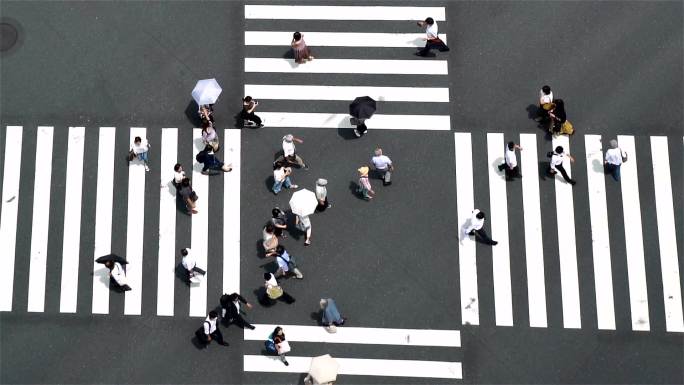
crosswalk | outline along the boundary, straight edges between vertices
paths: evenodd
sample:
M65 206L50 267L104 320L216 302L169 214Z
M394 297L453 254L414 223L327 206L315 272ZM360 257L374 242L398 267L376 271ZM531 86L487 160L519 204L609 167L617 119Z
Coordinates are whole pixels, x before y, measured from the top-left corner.
M555 229L541 224L548 205L543 206L538 175L543 164L538 156L559 145L572 155L573 151L567 137L555 138L547 150L537 143L537 135L524 133L515 138L505 138L519 142L523 150L520 155L522 196L513 197L507 193L503 174L496 166L503 163L504 135L500 133L487 133L487 150L491 236L500 243L492 248L492 274L496 326L514 326L510 265L512 256L509 251L508 211L509 199L522 200L523 211L527 296L530 327L548 328L548 300L561 302L563 327L568 329L595 328L602 330L616 330L616 318L629 317L633 331L651 331L653 318L664 319L666 332L684 332L684 320L682 310L682 290L673 201L669 154L673 147L680 152L680 142L670 143L666 136L638 137L649 142L651 151L648 164L653 170L653 186L646 178L640 177L639 167L645 163L637 160L636 136L618 135L620 148L630 156L621 168L622 223L608 220L608 206L618 205L606 192L606 177L603 171L602 136L593 134L583 136L585 159L578 159L575 164L587 164L572 171L568 161L563 167L580 182L574 187L564 182L560 176L555 176ZM477 270L477 248L474 242L462 235L459 251L459 263L462 322L465 326L481 324L478 294L483 288L477 281L478 275L490 273ZM472 208L487 203L485 199L474 199L473 151L470 133L454 133L457 202L459 223L465 223L470 217ZM645 250L642 207L656 207L658 245L655 249ZM549 259L557 259L560 284L560 297L547 298L549 279L545 272ZM581 288L595 293L595 307L580 303L580 276L593 273L594 287ZM591 255L578 255L577 229L585 226L588 218L591 240ZM624 230L624 255L612 252L610 238L611 228ZM651 310L648 291L663 286L659 298L665 313L658 314ZM589 211L577 219L572 199L588 193ZM557 232L557 250L544 256L543 239ZM629 314L619 313L614 303L616 296L628 296ZM615 277L612 266L618 259L626 261L627 276ZM647 276L646 259L658 259L660 274ZM655 201L645 201L638 192L644 184L655 191ZM593 259L593 271L578 271L579 259ZM628 292L614 292L613 283L616 279L628 281ZM582 324L583 311L596 313L596 325ZM577 137L574 146L581 146L581 137Z
M111 253L124 255L128 261L127 272L128 283L132 290L125 293L123 315L143 315L143 292L150 290L156 292L156 314L160 316L179 315L174 306L177 297L174 289L177 280L176 269L179 259L176 241L177 201L175 187L171 184L174 164L183 163L192 176L193 188L198 195L198 214L193 215L189 226L190 244L199 266L208 266L208 201L222 199L210 195L210 179L223 179L224 190L223 199L224 210L222 271L208 272L206 280L190 286L188 316L205 317L208 309L208 282L213 280L221 283L212 285L225 291L238 291L240 284L240 221L233 219L240 214L240 148L241 134L239 130L225 130L222 157L233 166L233 172L214 177L201 174L201 167L193 158L202 148L201 129L195 128L189 138L192 149L192 163L181 161L178 128L150 129L132 126L117 144L117 127L70 127L66 130L49 126L30 127L6 126L0 229L0 262L9 272L0 287L0 311L15 311L14 298L26 296L26 312L46 312L46 305L56 306L47 302L48 261L61 260L61 272L59 276L59 313L77 313L80 303L89 301L91 314L110 314L110 295L108 269L94 262L96 258ZM125 181L115 179L116 170L127 166L123 156L136 136L149 137L151 146L150 157L154 165L160 159L159 173L147 171L136 159L128 166ZM17 239L31 239L28 254L28 285L15 281L14 269L17 258L25 260L25 247L17 253ZM126 197L125 241L115 250L112 245L114 226L120 229L125 227L113 222L117 207L123 207L122 195ZM30 144L35 139L35 171L33 176L23 173L20 160L26 138ZM86 139L97 144L96 180L83 174L85 166L94 162L85 156ZM158 234L143 224L156 222L145 215L155 197L159 200ZM19 210L31 213L30 238L18 230ZM33 181L33 203L30 211L22 203L22 197L32 194L19 188L25 178ZM61 248L48 247L49 235L58 228L63 232ZM63 161L53 155L53 144L67 142L67 154ZM79 280L92 279L90 298L79 295ZM159 192L145 191L149 175L159 175ZM158 236L158 251L156 256L145 252L145 245ZM96 200L93 212L83 212L83 196ZM63 220L56 221L51 211L62 204L64 208ZM157 277L157 288L151 288L142 281L151 274ZM65 181L52 179L55 169L66 169ZM92 275L79 274L86 259ZM64 202L58 202L50 193L64 193ZM81 240L91 236L95 239L91 246ZM15 292L16 287L23 291L25 286L27 294ZM144 260L157 257L153 262Z

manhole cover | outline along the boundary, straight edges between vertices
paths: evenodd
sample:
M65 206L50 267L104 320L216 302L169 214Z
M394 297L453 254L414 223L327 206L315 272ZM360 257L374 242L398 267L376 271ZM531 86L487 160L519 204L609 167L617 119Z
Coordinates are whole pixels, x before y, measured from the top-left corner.
M0 52L4 52L8 50L13 47L16 43L18 39L18 32L16 28L10 24L6 23L0 23Z

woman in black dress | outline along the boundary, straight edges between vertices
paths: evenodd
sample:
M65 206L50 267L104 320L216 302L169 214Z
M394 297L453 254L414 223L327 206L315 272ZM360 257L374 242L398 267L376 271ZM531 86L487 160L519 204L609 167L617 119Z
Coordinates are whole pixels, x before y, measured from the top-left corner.
M566 121L566 114L564 106L564 103L562 99L556 99L553 101L554 107L550 110L548 112L551 119L551 124L550 131L555 134L559 134L563 125Z

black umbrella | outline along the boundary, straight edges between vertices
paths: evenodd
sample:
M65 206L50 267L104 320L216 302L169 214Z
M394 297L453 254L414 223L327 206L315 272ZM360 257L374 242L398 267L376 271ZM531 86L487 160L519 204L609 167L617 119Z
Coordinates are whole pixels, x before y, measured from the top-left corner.
M363 96L361 97L357 97L350 105L349 109L350 115L358 119L367 119L371 117L376 110L376 104L375 100L368 96Z
M102 256L96 259L95 262L103 264L108 261L118 262L122 264L123 265L128 263L125 258L122 257L115 254L107 254L109 255Z

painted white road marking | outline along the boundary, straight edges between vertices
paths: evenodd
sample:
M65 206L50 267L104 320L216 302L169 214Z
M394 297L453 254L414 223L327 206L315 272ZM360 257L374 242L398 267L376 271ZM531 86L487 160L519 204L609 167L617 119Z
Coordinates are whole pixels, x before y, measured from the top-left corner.
M228 173L224 173L224 188L223 243L223 292L229 294L235 292L240 292L240 239L241 229L240 225L241 217L240 203L241 197L241 130L231 129L225 129L225 133L223 150L226 157L225 162L232 165L232 171Z
M178 144L178 128L162 128L161 146L160 183L160 204L158 262L157 314L161 316L174 316L174 287L176 276L175 272L177 251L175 249L176 215L176 202L177 192L172 182L174 178L174 167L177 162Z
M305 64L296 64L293 59L277 58L244 58L244 72L264 73L343 73L376 74L448 75L448 64L446 60L412 60L352 59L316 59Z
M194 256L196 258L197 266L207 271L203 279L198 283L191 284L190 289L190 298L189 315L192 317L206 317L207 313L207 280L210 279L215 272L208 271L207 267L208 239L208 221L209 215L208 211L209 191L209 176L201 174L202 164L195 162L195 157L204 147L200 128L193 128L193 155L192 186L198 197L196 204L197 214L192 214L191 249Z
M0 244L4 250L0 254L0 263L7 274L0 281L0 311L12 311L15 257L16 250L17 216L20 195L19 194L21 167L21 159L23 126L7 126L6 130L2 198L2 208L0 219Z
M249 95L256 99L266 100L271 99L296 100L332 100L351 101L360 96L369 96L377 101L392 102L396 101L405 102L449 102L449 89L436 87L385 87L363 86L336 86L314 85L267 85L245 84L244 95Z
M262 19L325 20L385 20L416 21L431 17L436 21L445 21L445 7L439 7L382 6L311 6L289 5L245 5L244 15L246 19Z
M350 123L350 115L343 113L299 113L277 112L261 112L257 115L264 119L264 124L269 127L295 127L318 128L354 128ZM447 115L391 115L375 114L365 122L369 130L378 129L407 130L440 130L447 131L451 129L450 124L450 117Z
M124 315L140 315L142 302L142 279L144 235L145 180L146 174L143 162L137 159L128 165L128 201L127 216L126 259L128 263L126 267L126 275L128 283L132 290L125 292ZM146 138L146 129L141 127L130 127L130 133L129 144L132 145L135 137ZM148 156L152 155L148 151Z
M348 47L383 47L410 48L425 47L425 33L368 33L346 32L305 32L304 37L305 42L309 46ZM293 32L287 31L245 31L245 46L290 46L293 36ZM439 38L446 44L448 44L446 34L439 34Z

